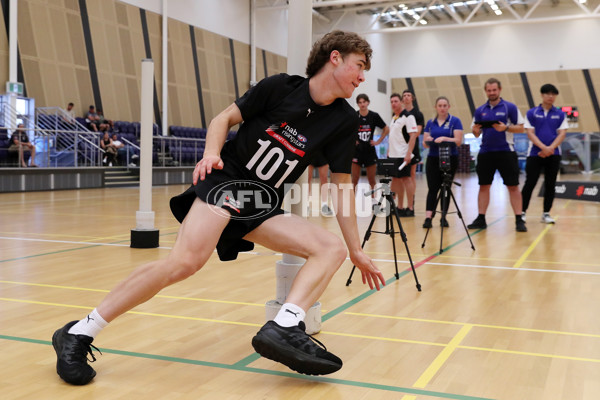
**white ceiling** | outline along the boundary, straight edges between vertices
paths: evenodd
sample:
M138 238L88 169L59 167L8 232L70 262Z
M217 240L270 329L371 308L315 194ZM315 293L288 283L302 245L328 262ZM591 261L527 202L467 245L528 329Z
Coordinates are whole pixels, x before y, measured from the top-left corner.
M600 18L600 0L424 0L391 1L387 0L312 0L314 18L320 22L326 24L332 30L350 20L355 24L357 32L362 34L371 33L389 33L409 30L450 29L472 26L560 21L587 18ZM287 0L256 0L256 8L275 9L287 8ZM359 14L362 18L356 18Z

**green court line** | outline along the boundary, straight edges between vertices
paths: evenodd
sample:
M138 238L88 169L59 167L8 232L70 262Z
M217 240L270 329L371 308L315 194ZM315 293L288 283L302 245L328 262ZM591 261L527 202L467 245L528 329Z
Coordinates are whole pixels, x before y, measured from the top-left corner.
M265 369L241 366L237 363L232 365L228 364L204 361L137 352L132 352L113 349L99 348L104 353L155 360L194 365L238 371L285 377L296 379L350 386L386 391L418 395L431 396L440 398L460 400L492 400L494 399L470 396L403 387L340 379L303 375L295 373L269 370ZM50 346L53 344L49 341L4 335L0 335L0 339L28 343L46 345Z
M275 375L292 377L293 378L334 383L371 388L382 390L399 392L413 394L417 394L462 400L489 400L491 399L422 390L418 389L397 387L385 385L372 384L361 382L342 380L320 377L313 377L290 373L254 368L246 366L260 358L260 354L254 353L231 365L194 360L183 359L164 356L107 349L101 349L103 352L137 357L215 367L242 371L253 372ZM321 318L323 322L339 314L378 291L374 289L371 289L331 311L327 313ZM32 339L22 338L0 335L0 339L12 340L32 343L45 344L51 344L51 342ZM100 244L90 245L90 246L47 253L14 259L16 260L94 247L100 246ZM394 276L386 281L386 285L382 289L412 271L409 268L399 273L398 279ZM418 262L415 268L440 255L439 251L419 263ZM468 239L465 237L443 249L447 250ZM487 225L490 226L502 220L504 216ZM484 230L480 229L470 235L471 237L483 231ZM0 262L9 261L13 260L0 260Z
M40 257L68 252L75 251L97 247L105 245L103 242L98 244L91 244L88 246L79 247L68 249L52 251L52 252L43 253L9 259L0 260L0 263L7 262L22 260L32 258ZM108 244L117 244L127 242L131 239L125 239L121 240L107 243ZM176 233L166 233L165 234L161 234L158 236L168 236Z

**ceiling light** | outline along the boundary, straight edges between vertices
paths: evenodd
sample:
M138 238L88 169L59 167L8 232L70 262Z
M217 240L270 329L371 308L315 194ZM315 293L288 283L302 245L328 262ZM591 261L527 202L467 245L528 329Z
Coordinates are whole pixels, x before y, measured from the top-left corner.
M420 24L425 25L427 24L427 21L423 19L422 18L419 22Z
M502 13L502 11L498 9L499 10L495 10L495 14L497 15L501 15Z

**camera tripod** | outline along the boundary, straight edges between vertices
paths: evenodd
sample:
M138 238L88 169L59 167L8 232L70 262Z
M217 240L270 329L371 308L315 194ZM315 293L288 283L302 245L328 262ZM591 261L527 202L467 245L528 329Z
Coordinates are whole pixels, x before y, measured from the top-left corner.
M452 176L448 171L442 171L442 184L435 203L436 205L441 204L441 220L445 222L447 214L452 213L456 213L461 221L473 250L475 250L474 246L460 210L451 189L452 183L461 187L460 183L453 181ZM442 222L440 237L440 247L439 254L443 253L443 246L442 248L444 225ZM450 199L451 198L457 211L453 212L448 212ZM428 227L421 247L423 248L431 228ZM434 209L432 216L432 220L435 215L436 211Z
M377 204L363 241L361 247L364 248L364 246L369 239L372 233L377 233L391 236L393 246L395 267L395 276L398 281L399 278L395 240L394 219L394 215L396 220L402 240L404 243L416 284L417 291L421 291L421 286L418 280L411 256L408 248L406 235L402 227L397 209L394 200L394 194L391 190L389 184L391 179L383 177L380 181L382 185L378 188L366 193L365 196L370 196L381 189L381 196ZM386 228L385 232L373 231L372 228L377 216L376 211L381 209L381 206L385 199L389 207L389 212L386 213ZM345 286L349 286L352 281L351 279L356 267L354 264Z

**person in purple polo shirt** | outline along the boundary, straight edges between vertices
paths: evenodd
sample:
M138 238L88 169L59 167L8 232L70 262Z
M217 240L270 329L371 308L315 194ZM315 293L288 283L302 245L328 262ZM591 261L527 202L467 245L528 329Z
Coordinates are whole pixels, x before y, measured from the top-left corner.
M555 221L549 214L554 200L556 180L560 166L561 156L560 145L566 136L568 125L565 113L553 105L559 92L553 84L545 84L541 87L542 103L538 106L527 111L524 127L531 142L526 165L526 180L522 190L523 218L525 220L525 213L529 205L532 193L539 178L542 168L544 172L544 194L543 211L541 222L554 225Z
M480 188L478 198L479 215L467 228L472 229L483 229L487 227L485 216L490 200L490 190L495 172L498 170L509 192L510 202L516 218L516 231L521 232L527 232L525 222L522 218L522 198L519 189L519 173L518 156L514 149L513 133L523 133L523 118L516 105L505 100L500 97L501 89L501 82L493 77L486 81L484 88L488 101L475 111L472 129L476 138L482 135L482 142L477 159L477 171Z

